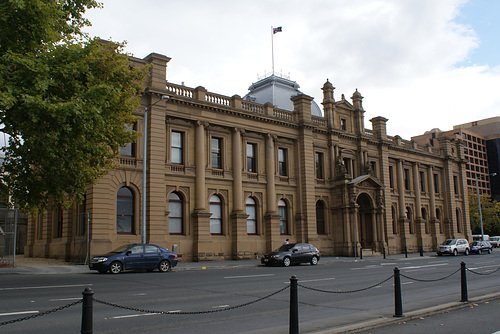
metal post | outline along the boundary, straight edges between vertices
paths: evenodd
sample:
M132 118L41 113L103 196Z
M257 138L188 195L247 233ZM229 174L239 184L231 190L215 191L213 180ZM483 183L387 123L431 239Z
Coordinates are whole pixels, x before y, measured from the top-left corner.
M423 246L420 246L420 256L422 257L424 255L423 252Z
M360 260L364 259L363 258L363 250L361 246L360 251Z
M385 246L383 248L383 258L386 259L386 255Z
M298 306L298 295L297 290L298 280L295 275L290 278L290 306L289 329L289 334L299 334Z
M14 227L13 250L13 267L15 267L16 263L16 258L17 240L17 233L18 215L18 209L16 208L14 208Z
M395 312L394 317L403 317L402 296L401 290L400 271L398 267L395 267L394 272L394 285L395 305Z
M81 334L92 334L93 332L93 292L90 287L86 287L82 294L83 294L82 313Z
M405 258L409 257L408 256L407 246L406 245L404 250L405 252Z
M466 265L463 261L460 263L461 267L461 302L467 302L468 300L467 282L466 275Z

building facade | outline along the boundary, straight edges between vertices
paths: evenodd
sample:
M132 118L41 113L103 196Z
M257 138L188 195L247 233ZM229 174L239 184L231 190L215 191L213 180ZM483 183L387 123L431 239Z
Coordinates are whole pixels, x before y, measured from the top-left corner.
M292 242L309 242L318 247L323 255L352 256L362 248L378 252L395 253L420 250L431 251L446 238L471 237L466 188L466 163L462 143L441 137L439 149L386 135L386 117L371 118L371 129L366 128L361 94L356 90L349 101L343 96L336 101L333 86L328 80L323 86L322 112L311 97L298 91L298 85L288 79L272 76L252 86L245 99L236 94L230 97L209 92L203 87L190 88L168 82L166 73L168 57L156 53L142 59L131 59L136 66L152 65L141 102L142 107L134 112L139 117L134 129L142 132L144 128L144 109L149 108L147 147L146 208L146 241L176 250L183 261L254 258L279 246L287 238ZM85 202L68 210L51 210L29 220L27 255L73 259L83 254L104 253L123 244L141 241L143 192L144 138L140 138L122 151L119 168L89 187ZM292 106L285 109L261 99L269 95L279 102L284 93ZM164 94L171 98L166 102L159 101ZM273 92L263 92L266 86Z

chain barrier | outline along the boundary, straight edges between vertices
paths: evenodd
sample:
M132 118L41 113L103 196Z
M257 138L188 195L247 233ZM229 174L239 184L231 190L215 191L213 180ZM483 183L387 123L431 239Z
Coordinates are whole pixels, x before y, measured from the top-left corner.
M402 274L399 275L402 277L404 277L411 280L422 282L434 282L443 280L448 278L454 275L461 270L459 269L456 270L456 271L444 277L436 279L419 279L415 278Z
M500 267L498 267L498 268L490 272L486 273L477 272L472 270L468 268L466 270L471 272L472 273L479 275L483 275L483 276L492 274L500 270Z
M355 290L345 291L335 291L319 289L306 286L299 284L297 285L299 286L306 289L318 292L331 293L339 294L354 293L364 291L373 288L382 284L386 282L394 277L394 275L391 275L391 276L384 280L380 282L370 286L363 288Z
M79 300L71 303L54 309L39 313L21 318L10 320L11 321L0 322L0 326L6 325L31 319L42 316L59 311L81 303L82 303L82 299Z
M95 302L109 306L115 307L132 311L143 313L162 314L162 315L171 314L184 315L207 314L221 312L235 309L250 305L266 299L271 297L289 288L289 284L283 288L268 295L252 301L242 304L234 306L216 309L215 310L197 311L184 312L172 311L160 311L144 309L137 308L125 306L103 301L97 299L93 299Z

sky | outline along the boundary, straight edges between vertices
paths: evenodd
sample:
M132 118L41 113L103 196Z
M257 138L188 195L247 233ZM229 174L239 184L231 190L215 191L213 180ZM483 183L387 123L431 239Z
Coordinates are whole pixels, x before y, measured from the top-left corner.
M500 13L500 1L490 0L256 0L250 1L236 0L100 0L105 8L89 10L85 15L93 24L84 30L91 35L119 42L127 41L126 52L142 59L153 52L170 57L166 80L191 87L204 86L208 91L228 96L246 94L250 85L259 77L272 71L272 54L274 49L274 71L282 73L298 83L302 92L313 97L321 107L322 95L321 88L327 79L335 86L335 99L340 100L343 93L349 100L356 89L364 96L365 127L371 129L370 118L382 116L388 119L387 131L390 136L399 135L406 140L432 129L450 130L455 125L500 115L500 23L496 16ZM270 27L280 27L283 31L272 35Z

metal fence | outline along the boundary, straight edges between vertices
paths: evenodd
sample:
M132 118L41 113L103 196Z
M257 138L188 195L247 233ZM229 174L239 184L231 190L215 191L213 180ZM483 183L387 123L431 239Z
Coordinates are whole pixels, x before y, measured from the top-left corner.
M26 243L27 221L27 217L19 213L17 209L0 208L0 266L15 266L15 258L16 254L24 254L24 247Z

